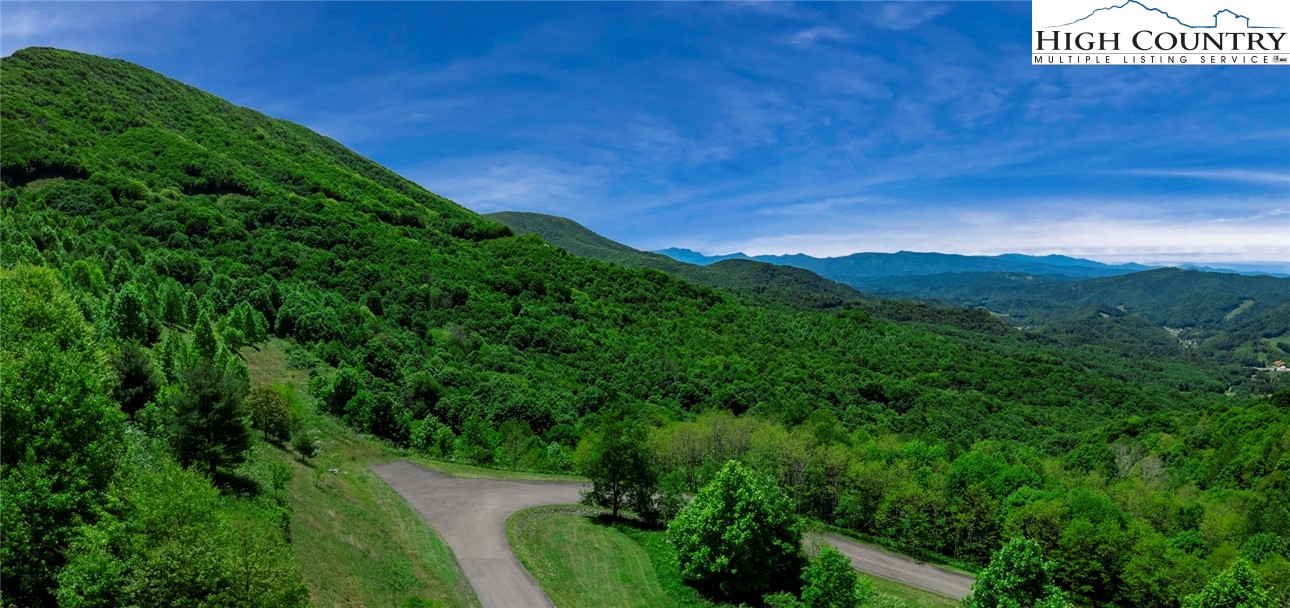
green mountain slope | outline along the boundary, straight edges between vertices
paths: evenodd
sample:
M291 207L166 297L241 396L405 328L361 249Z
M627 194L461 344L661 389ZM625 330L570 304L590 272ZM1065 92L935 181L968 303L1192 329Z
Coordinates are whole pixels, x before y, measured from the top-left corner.
M865 284L876 293L890 297L910 297L969 306L980 306L1008 314L1021 322L1042 327L1060 327L1062 332L1070 329L1069 311L1088 307L1111 309L1142 319L1164 332L1176 332L1180 343L1190 343L1203 352L1233 358L1247 365L1264 365L1273 360L1287 358L1290 339L1290 279L1166 268L1113 277L1074 281L1024 275L988 273L967 273L876 279Z
M830 308L864 299L863 294L845 285L828 280L807 270L746 260L725 260L706 266L684 263L660 254L637 250L606 238L569 219L529 212L497 212L486 216L509 227L518 234L535 234L575 255L635 268L654 268L706 286L729 289L764 302L774 302L818 308Z
M4 454L4 579L36 572L23 588L40 597L4 597L5 604L48 605L52 593L95 593L113 600L140 587L93 573L179 572L208 553L164 553L169 542L168 511L147 519L169 493L147 491L169 453L181 457L175 422L193 423L207 401L244 406L250 377L238 348L259 348L269 334L294 344L286 357L311 371L312 406L356 430L420 452L494 466L560 472L572 470L580 443L596 441L606 413L628 412L647 422L660 471L682 492L695 492L728 459L742 459L783 485L806 515L908 548L981 565L1009 535L1038 534L1056 560L1061 584L1104 603L1168 606L1228 563L1254 535L1288 536L1284 437L1290 425L1280 401L1224 393L1248 372L1138 357L1095 345L1074 347L986 324L943 323L931 316L899 321L863 310L764 306L649 268L635 269L579 257L474 214L299 126L265 117L126 62L49 49L26 49L4 59L0 71L0 262L5 274L41 286L24 299L33 309L52 292L96 375L72 388L114 393L95 404L118 409L151 385L153 399L130 413L122 445L65 459L74 464L101 458L115 490L64 503L76 516L45 522L40 497L64 462L42 461L36 449ZM32 383L53 382L51 374L10 372L19 365L55 366L66 334L32 313L30 358L3 358L6 395L39 395L41 408L24 399L2 399L6 450L44 438L70 402ZM232 475L214 464L173 473L196 495L218 538L181 530L211 543L276 538L264 555L280 556L289 509L270 493L245 499L215 494L204 472ZM25 549L17 532L50 528L68 539L95 524L83 543L49 543L39 557ZM753 281L764 268L731 260L729 274ZM152 569L115 568L158 546ZM1087 539L1098 546L1099 567L1083 568ZM109 356L122 363L111 379L99 378ZM326 468L314 460L315 485L327 486ZM276 471L259 471L265 486L282 485ZM181 580L213 582L209 595L232 587L195 575ZM1217 557L1191 559L1197 546ZM272 574L287 582L295 566ZM1165 575L1184 582L1162 588Z

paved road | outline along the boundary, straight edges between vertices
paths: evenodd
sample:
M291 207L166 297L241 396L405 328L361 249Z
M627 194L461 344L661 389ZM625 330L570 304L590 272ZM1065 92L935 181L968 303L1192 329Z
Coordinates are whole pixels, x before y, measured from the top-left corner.
M567 482L540 482L458 478L425 469L404 460L373 467L373 471L404 497L436 530L451 549L484 608L549 608L553 606L539 585L514 556L505 533L505 521L515 512L528 507L551 504L572 504L578 502L581 485ZM847 555L858 570L954 598L967 596L972 581L971 577L917 562L911 559L832 535L821 537Z
M967 596L974 581L974 577L918 562L910 558L865 545L834 535L814 536L815 540L821 538L833 545L850 558L853 566L858 570L884 578L895 580L914 587L957 599Z
M555 482L532 482L458 478L431 471L404 461L399 461L373 467L374 472L392 486L433 526L451 549L484 608L553 608L552 604L540 587L511 551L505 530L505 521L515 512L528 507L550 504L570 504L579 502L579 484Z

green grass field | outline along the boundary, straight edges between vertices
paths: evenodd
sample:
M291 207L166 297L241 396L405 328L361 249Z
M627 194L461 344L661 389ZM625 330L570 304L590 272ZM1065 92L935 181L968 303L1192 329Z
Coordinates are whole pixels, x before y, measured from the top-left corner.
M507 521L508 538L518 558L539 582L557 608L600 608L606 606L629 608L660 608L677 606L660 585L649 556L636 542L618 530L599 524L590 516L598 511L572 506L546 506L522 510Z
M598 510L574 506L544 506L524 510L514 515L507 523L508 537L518 557L539 582L558 608L575 608L609 606L638 606L688 608L725 608L730 605L713 602L682 581L674 552L663 531L644 529L626 524L607 524ZM884 608L948 608L959 605L957 601L888 580L870 577L877 595L874 606Z

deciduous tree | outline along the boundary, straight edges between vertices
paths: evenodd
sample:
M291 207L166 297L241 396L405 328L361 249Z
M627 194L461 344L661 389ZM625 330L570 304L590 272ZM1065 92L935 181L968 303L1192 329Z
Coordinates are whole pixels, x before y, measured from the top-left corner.
M677 551L681 575L688 581L730 597L758 597L799 574L802 560L800 546L803 524L788 496L771 479L752 470L737 461L730 461L720 470L709 484L699 491L694 501L670 523L667 534Z

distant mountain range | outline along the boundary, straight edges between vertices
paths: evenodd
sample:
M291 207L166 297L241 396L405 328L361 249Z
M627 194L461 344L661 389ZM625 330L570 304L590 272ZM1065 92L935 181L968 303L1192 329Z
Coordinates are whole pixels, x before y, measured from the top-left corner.
M997 272L1048 275L1073 279L1112 276L1148 270L1152 267L1137 264L1110 265L1089 260L1058 255L1038 256L1007 254L996 256L975 256L901 251L896 253L857 253L841 257L819 258L803 254L748 256L742 253L714 256L708 256L686 249L671 248L655 252L692 264L704 265L727 259L747 259L780 265L787 265L808 269L828 278L846 283L874 277L910 276L973 272Z
M573 254L630 267L657 269L706 286L722 288L759 300L813 308L858 307L898 320L924 320L994 332L983 308L1012 324L1026 327L1053 340L1075 344L1110 343L1148 356L1177 355L1190 350L1252 365L1290 356L1290 278L1246 275L1225 271L1156 268L1139 264L1112 265L1069 256L1008 254L985 256L908 252L855 254L829 259L804 255L750 256L740 253L712 257L678 247L650 253L610 240L569 219L536 213L505 212L488 215L519 234L535 234Z
M741 252L709 256L689 249L669 248L655 252L689 264L705 265L728 259L746 259L775 264L794 266L811 270L823 276L859 287L856 283L869 284L864 279L878 277L911 276L973 272L1000 272L1079 279L1121 275L1160 267L1133 263L1113 265L1086 259L1059 255L1036 256L1012 253L993 256L978 256L900 251L896 253L858 253L837 257L819 258L803 254L749 256ZM1219 273L1274 276L1285 278L1290 275L1260 270L1252 267L1242 270L1193 265L1184 265L1180 267Z

